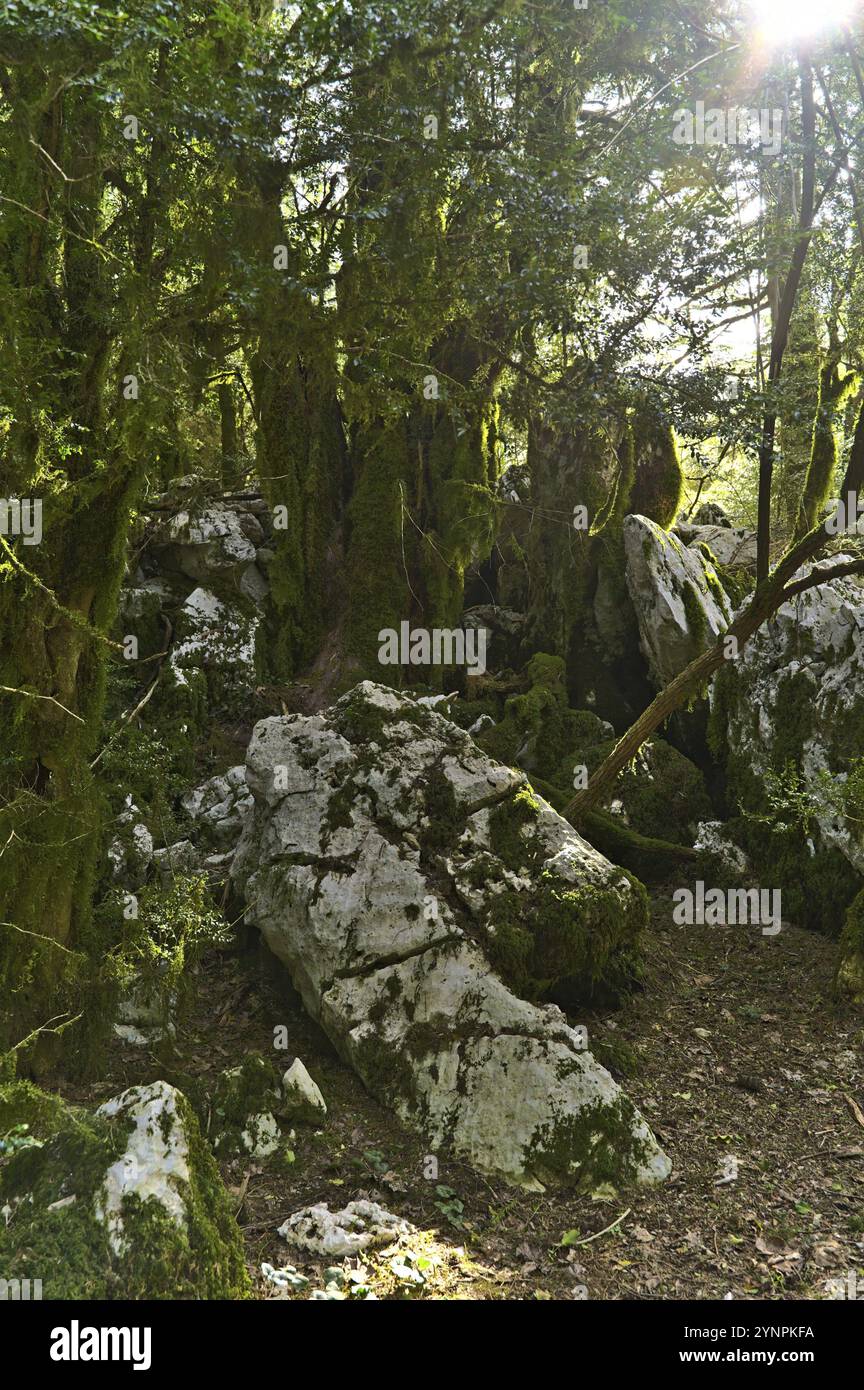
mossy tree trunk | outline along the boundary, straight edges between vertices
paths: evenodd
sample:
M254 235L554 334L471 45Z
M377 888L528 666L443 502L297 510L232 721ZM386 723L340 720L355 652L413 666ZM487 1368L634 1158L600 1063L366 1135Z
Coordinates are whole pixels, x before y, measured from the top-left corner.
M403 679L435 683L441 671L378 666L379 632L406 621L425 629L456 627L462 611L465 571L470 564L488 554L494 542L497 503L493 494L499 466L496 444L495 368L485 360L480 347L459 333L430 353L436 371L466 392L455 410L443 402L419 400L397 420L359 425L351 440L352 490L347 523L346 570L348 581L345 650L357 671L400 685Z
M0 67L0 188L6 201L0 243L0 405L3 419L3 494L42 504L42 538L37 545L13 534L0 539L0 907L0 1053L44 1026L25 1061L33 1071L52 1065L52 1027L78 1009L99 981L112 943L96 939L89 907L106 827L90 765L100 732L108 661L120 657L107 638L115 618L132 512L148 469L158 479L176 405L178 343L216 294L206 263L196 284L189 245L207 224L209 208L186 197L209 154L203 112L224 78L209 65L200 91L202 126L195 144L181 138L190 114L178 65L194 65L213 49L193 10L170 17L178 42L150 29L118 52L111 8L94 7L83 20L76 10L48 15L36 34L9 17ZM126 111L142 113L132 129Z
M116 277L99 243L104 214L102 172L108 161L102 105L87 89L57 90L56 75L25 67L13 70L7 150L18 202L46 217L12 216L0 250L3 281L16 287L7 309L7 358L21 352L15 384L18 407L4 450L4 492L42 505L42 542L28 546L21 537L4 537L0 559L0 625L4 634L0 662L0 740L3 750L0 820L0 1048L16 1044L31 1030L63 1016L73 1006L102 824L89 766L102 708L107 639L123 569L130 502L144 463L136 442L133 402L122 399L120 372L134 355L135 317L131 298L125 299L126 342L119 352L115 343ZM31 1054L34 1064L46 1064L51 1048L43 1045ZM38 140L48 157L34 159L33 142Z
M676 515L683 481L672 429L657 411L644 404L629 419L622 406L620 417L573 426L535 419L530 425L528 454L533 506L527 545L529 575L529 625L531 648L560 656L566 661L568 688L575 703L600 708L620 728L651 698L639 650L638 628L626 588L621 523L634 510L667 527Z
M828 499L836 468L838 456L836 434L837 417L857 380L855 372L842 372L839 361L840 345L833 341L830 351L820 368L818 398L813 425L810 452L803 493L793 539L797 542L814 526Z

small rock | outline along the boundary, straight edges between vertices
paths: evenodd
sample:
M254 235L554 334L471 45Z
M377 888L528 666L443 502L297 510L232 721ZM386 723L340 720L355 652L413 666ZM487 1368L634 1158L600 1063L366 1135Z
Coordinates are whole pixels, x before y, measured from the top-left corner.
M331 1213L326 1203L304 1208L291 1215L278 1230L278 1234L287 1241L315 1254L336 1258L355 1255L362 1250L394 1243L399 1237L411 1235L415 1229L407 1222L371 1201L363 1199L349 1203L342 1211Z
M283 1075L282 1082L284 1097L284 1107L282 1114L287 1119L315 1123L323 1119L327 1113L327 1107L320 1089L311 1077L301 1059L296 1058L292 1065Z

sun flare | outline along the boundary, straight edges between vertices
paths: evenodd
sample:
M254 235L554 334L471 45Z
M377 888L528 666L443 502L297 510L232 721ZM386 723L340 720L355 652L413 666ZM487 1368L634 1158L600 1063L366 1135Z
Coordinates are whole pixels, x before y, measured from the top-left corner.
M850 21L856 6L856 0L750 0L750 6L761 34L770 41L775 41L805 38Z

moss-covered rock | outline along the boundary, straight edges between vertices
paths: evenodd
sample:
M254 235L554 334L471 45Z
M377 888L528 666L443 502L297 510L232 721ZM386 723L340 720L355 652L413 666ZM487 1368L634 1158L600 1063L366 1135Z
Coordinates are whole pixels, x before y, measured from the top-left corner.
M559 818L527 787L475 819L460 841L456 884L472 908L485 889L486 906L477 913L486 954L506 982L521 996L533 999L551 998L565 1006L589 999L614 999L630 987L639 976L638 936L647 919L647 899L641 883L625 874L621 878L570 874L552 855Z
M861 676L864 653L860 624L862 589L855 581L834 581L784 604L743 649L736 661L727 663L712 682L709 734L712 750L726 773L728 807L735 817L736 837L765 883L782 889L784 917L838 935L845 911L864 883L864 833L855 788L864 756L864 687Z
M555 789L576 788L577 768L591 775L609 754L616 741L613 728L591 711L569 709L564 679L564 662L559 658L540 653L531 658L524 671L531 688L507 700L502 720L477 735L477 743L493 756L525 770L536 783L553 789L552 804L561 809ZM701 772L691 760L663 740L655 739L644 746L636 760L621 775L610 799L622 821L640 835L653 837L659 825L667 842L692 845L698 823L712 817L712 809Z
M600 1165L626 1179L654 1180L669 1171L650 1134L553 1005L541 1009L525 999L595 1000L630 985L638 969L638 938L646 916L645 891L584 841L515 771L484 754L465 731L409 697L365 681L322 715L265 720L256 727L247 757L247 782L257 803L234 861L233 877L248 902L247 916L289 968L306 1006L371 1091L435 1144L447 1144L480 1169L520 1183L588 1181Z
M840 940L840 957L836 978L837 993L857 1004L864 1004L864 889L856 895L847 912L845 923Z
M24 1124L33 1143L14 1146L9 1157L0 1154L0 1206L7 1207L7 1219L0 1227L0 1264L6 1278L41 1278L45 1299L242 1298L249 1292L241 1238L217 1169L186 1098L164 1082L132 1087L91 1114L14 1080L0 1087L0 1136Z

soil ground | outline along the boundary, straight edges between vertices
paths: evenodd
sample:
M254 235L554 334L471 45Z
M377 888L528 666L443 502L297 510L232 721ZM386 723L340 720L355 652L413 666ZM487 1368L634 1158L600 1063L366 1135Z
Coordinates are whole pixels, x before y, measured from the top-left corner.
M334 1210L365 1195L418 1228L399 1248L368 1257L358 1278L378 1296L444 1299L805 1299L831 1296L830 1281L856 1277L864 1294L864 1030L861 1015L835 1007L831 997L835 943L791 926L771 938L753 927L679 927L672 924L669 894L656 894L646 945L646 987L617 1012L571 1019L588 1027L589 1045L640 1108L674 1162L669 1182L648 1190L527 1193L484 1178L442 1152L436 1176L423 1140L407 1132L371 1097L305 1013L279 965L261 949L210 956L200 967L170 1060L117 1043L106 1076L75 1098L92 1104L128 1084L186 1071L208 1083L253 1050L271 1056L280 1067L299 1054L324 1092L329 1112L321 1130L298 1126L290 1143L294 1162L241 1160L223 1166L247 1245L249 1267L258 1298L304 1298L324 1285L324 1266L278 1238L277 1227L299 1207L324 1201ZM261 1275L261 1264L291 1265L311 1282L301 1293L279 1289ZM423 1283L410 1282L403 1266L413 1260L425 1255ZM274 1028L287 1029L288 1051L273 1052Z

